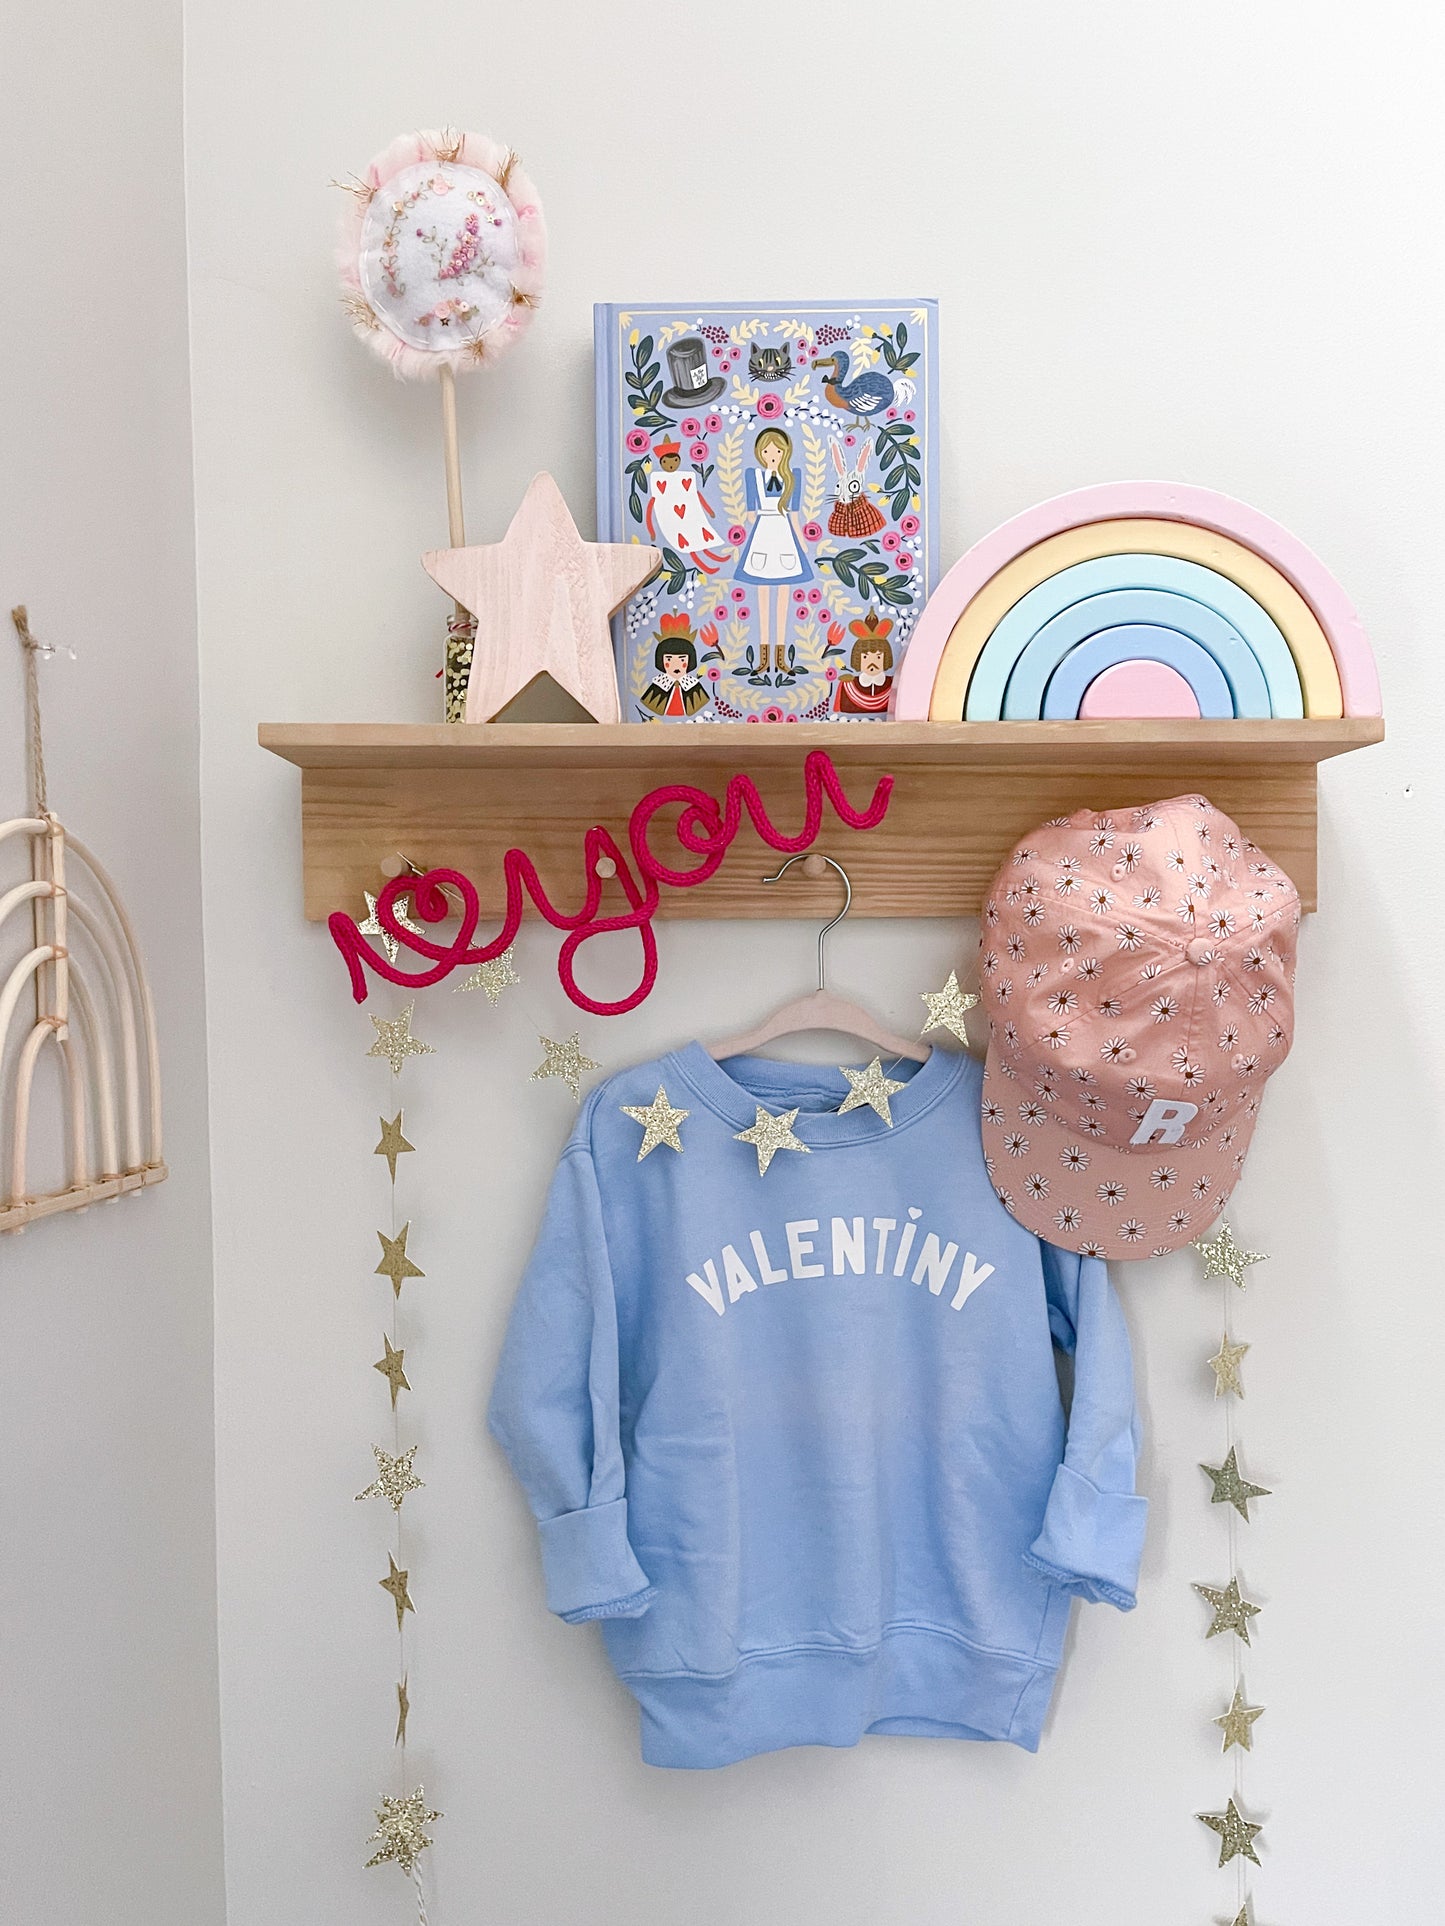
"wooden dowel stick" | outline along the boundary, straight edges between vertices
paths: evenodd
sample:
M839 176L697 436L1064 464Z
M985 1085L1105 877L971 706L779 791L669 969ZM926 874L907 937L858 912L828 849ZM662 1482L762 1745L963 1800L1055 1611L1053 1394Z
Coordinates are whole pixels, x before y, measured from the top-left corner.
M455 377L451 368L444 365L440 370L445 465L450 547L465 547L465 536L458 437Z
M457 548L466 546L463 508L458 433L455 376L450 366L443 365L439 371L442 400L443 435L450 546ZM463 721L473 627L472 615L460 603L454 602L453 616L449 622L443 672L444 692L444 715L448 721Z

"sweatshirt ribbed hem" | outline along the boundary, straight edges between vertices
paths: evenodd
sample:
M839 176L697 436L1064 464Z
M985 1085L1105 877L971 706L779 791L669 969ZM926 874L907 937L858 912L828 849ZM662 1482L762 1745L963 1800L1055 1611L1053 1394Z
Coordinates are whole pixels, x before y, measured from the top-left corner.
M865 1648L803 1647L751 1654L723 1676L622 1674L640 1704L642 1758L651 1765L680 1768L718 1768L761 1753L799 1745L852 1746L869 1733L1007 1741L1037 1751L1056 1671L1054 1663L980 1649L939 1628L894 1623L877 1645Z

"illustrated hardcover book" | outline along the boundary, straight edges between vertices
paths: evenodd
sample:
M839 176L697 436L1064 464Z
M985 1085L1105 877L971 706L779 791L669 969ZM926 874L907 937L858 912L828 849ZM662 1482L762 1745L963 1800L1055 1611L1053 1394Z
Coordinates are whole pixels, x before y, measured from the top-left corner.
M936 301L918 300L688 306L673 304L598 304L595 314L599 540L651 543L663 554L663 570L613 618L623 715L638 722L856 722L886 718L900 659L937 574Z

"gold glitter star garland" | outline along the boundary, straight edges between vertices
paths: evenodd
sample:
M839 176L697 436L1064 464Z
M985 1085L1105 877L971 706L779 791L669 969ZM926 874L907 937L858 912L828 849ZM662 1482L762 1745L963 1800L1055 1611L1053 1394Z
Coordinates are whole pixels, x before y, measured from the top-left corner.
M389 1227L375 1230L381 1254L372 1274L387 1279L392 1287L390 1328L383 1331L383 1354L371 1367L385 1379L391 1417L390 1450L372 1443L377 1476L355 1496L358 1502L381 1497L392 1508L394 1537L387 1551L387 1573L375 1582L389 1597L395 1616L398 1646L395 1691L394 1790L383 1794L375 1810L376 1828L366 1843L375 1847L365 1865L397 1864L415 1886L420 1918L427 1916L419 1858L433 1843L428 1829L443 1815L428 1807L420 1784L409 1790L407 1747L411 1701L407 1658L408 1620L417 1610L410 1588L412 1573L405 1555L403 1506L409 1494L426 1489L414 1466L419 1445L402 1446L400 1396L412 1391L400 1327L402 1288L427 1276L409 1248L414 1226L401 1218L397 1205L398 1161L417 1150L405 1134L403 1109L398 1104L392 1117L379 1117L381 1135L372 1152L385 1160L388 1180ZM433 1046L412 1035L412 1003L397 1018L371 1017L376 1037L367 1055L384 1059L396 1079L410 1057L434 1054ZM498 962L510 969L510 953Z
M1192 1588L1212 1610L1205 1634L1206 1639L1228 1634L1234 1687L1229 1705L1211 1721L1222 1731L1222 1753L1234 1753L1234 1789L1222 1811L1197 1812L1196 1818L1219 1837L1218 1867L1236 1862L1236 1926L1248 1926L1251 1917L1246 1864L1260 1865L1254 1842L1263 1828L1248 1818L1244 1792L1244 1755L1253 1751L1253 1727L1266 1708L1248 1703L1243 1676L1243 1649L1251 1645L1251 1621L1258 1618L1262 1608L1243 1594L1238 1575L1238 1521L1252 1522L1250 1503L1272 1495L1267 1487L1249 1481L1239 1469L1234 1416L1236 1402L1244 1397L1241 1366L1250 1345L1236 1340L1230 1329L1236 1290L1246 1288L1248 1268L1264 1260L1264 1254L1242 1248L1228 1223L1222 1220L1213 1233L1193 1244L1202 1259L1204 1280L1220 1280L1223 1334L1217 1350L1205 1360L1214 1380L1214 1398L1224 1402L1226 1449L1221 1464L1199 1464L1211 1484L1209 1504L1225 1506L1230 1577L1224 1586L1195 1583Z

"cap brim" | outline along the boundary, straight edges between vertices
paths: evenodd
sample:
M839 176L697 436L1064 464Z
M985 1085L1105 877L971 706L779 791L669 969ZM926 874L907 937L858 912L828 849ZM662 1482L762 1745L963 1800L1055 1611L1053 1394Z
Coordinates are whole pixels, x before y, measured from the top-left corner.
M997 1194L1015 1220L1041 1239L1069 1250L1111 1259L1133 1260L1166 1255L1206 1234L1216 1222L1239 1178L1258 1115L1241 1107L1200 1144L1116 1148L1081 1130L1063 1089L1051 1103L1024 1075L1010 1076L1002 1069L1000 1048L990 1041L981 1094L983 1143Z

